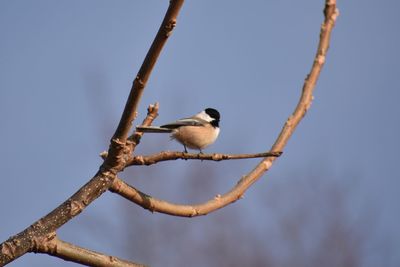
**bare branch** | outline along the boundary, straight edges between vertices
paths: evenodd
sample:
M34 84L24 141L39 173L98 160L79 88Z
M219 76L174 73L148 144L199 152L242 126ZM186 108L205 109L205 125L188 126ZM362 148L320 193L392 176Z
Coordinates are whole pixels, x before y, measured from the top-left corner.
M139 156L134 156L127 162L127 166L138 165L151 165L159 162L180 159L188 160L189 159L201 160L216 161L229 160L244 159L266 157L279 157L283 152L269 152L250 154L227 154L215 153L211 154L195 153L189 153L173 151L164 151L151 155L145 156L137 155Z
M218 195L214 198L202 204L190 205L180 205L157 199L139 191L135 188L116 178L110 188L110 191L117 193L129 200L153 212L155 211L172 215L190 217L207 214L223 207L239 199L249 187L263 175L272 165L276 157L267 156L248 174L240 179L238 183L228 192L222 195ZM278 153L283 150L302 118L304 117L312 102L312 94L324 63L329 46L330 36L339 12L336 6L336 0L326 0L324 10L325 20L321 27L319 44L312 68L305 81L300 99L293 113L287 120L277 139L271 149L272 152Z
M144 89L157 60L168 38L171 34L176 24L177 17L183 4L184 0L171 0L170 4L163 21L151 46L134 81L119 124L113 137L113 139L119 139L122 141L126 140L133 121L135 119L137 107Z
M33 252L46 254L60 258L69 261L82 264L89 266L100 267L104 266L115 267L145 267L145 265L135 263L120 259L116 257L107 255L83 248L61 240L54 234L47 238L40 240L36 242L37 246L33 250Z
M105 191L107 190L115 176L116 175L108 171L99 171L88 183L81 188L72 196L51 212L34 223L23 231L16 235L11 237L0 245L0 266L4 265L31 250L35 246L35 241L41 237L47 236L63 225L71 219L79 214L88 205Z
M231 192L225 195L223 199L220 194L214 197L214 198L204 203L191 205L184 205L176 204L155 198L140 191L117 177L113 182L112 186L108 189L112 192L116 193L127 199L152 212L158 212L176 216L187 217L193 217L207 214L223 207L239 199L242 195L239 191L235 192Z

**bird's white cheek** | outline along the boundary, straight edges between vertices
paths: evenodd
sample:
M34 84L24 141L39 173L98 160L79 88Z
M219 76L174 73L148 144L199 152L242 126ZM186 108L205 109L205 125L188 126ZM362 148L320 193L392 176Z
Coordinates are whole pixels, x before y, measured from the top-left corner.
M210 117L206 112L203 111L195 115L195 117L199 118L208 122L210 122L214 119Z

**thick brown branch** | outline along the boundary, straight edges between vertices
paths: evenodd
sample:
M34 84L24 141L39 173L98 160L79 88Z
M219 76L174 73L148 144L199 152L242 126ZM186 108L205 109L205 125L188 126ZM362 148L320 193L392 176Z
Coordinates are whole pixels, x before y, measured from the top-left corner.
M114 180L113 184L110 188L110 190L117 193L139 205L147 209L172 215L191 217L206 214L221 208L239 199L249 187L261 177L272 165L276 157L267 156L248 174L240 179L238 183L228 192L222 195L218 195L214 198L204 203L195 205L182 205L170 203L166 201L156 199L146 194L139 191L117 178ZM325 60L329 45L331 33L339 13L336 4L336 0L326 0L324 10L325 20L321 27L319 44L312 68L305 81L300 99L294 111L285 124L271 150L275 152L283 151L289 139L295 131L296 127L304 116L311 105L312 101L312 94Z
M184 0L171 0L170 4L163 21L139 71L138 72L134 81L121 118L119 124L113 137L115 139L126 140L133 121L136 115L137 107L144 89L157 60L168 38L171 34L176 24L176 20Z
M0 267L10 262L29 251L35 246L35 241L50 234L74 217L78 215L84 208L109 188L115 175L109 171L99 171L94 178L93 178L66 201L44 217L37 221L20 233L11 237L0 245Z
M61 205L23 231L0 244L0 267L14 260L32 249L35 245L34 241L47 236L55 231L71 219L77 215L88 205L108 189L116 175L119 172L125 167L127 158L131 155L134 147L131 142L126 142L131 125L136 113L137 106L143 90L162 48L175 25L177 16L184 0L171 0L169 7L163 21L152 45L144 61L134 82L118 127L113 137L105 160L97 173L92 179Z
M61 240L54 234L48 238L41 240L37 240L37 245L34 249L33 252L46 254L60 258L69 261L86 265L86 266L103 267L101 266L116 267L145 267L145 265L135 263L120 259L116 257L107 255L83 248Z
M184 160L192 159L199 160L220 161L225 160L244 159L266 157L278 157L283 153L279 152L269 152L250 154L219 154L221 153L207 154L197 153L197 154L181 152L171 151L163 151L156 154L145 156L137 155L139 156L134 156L127 162L127 166L136 165L151 165L162 161L166 161L180 159L186 159Z

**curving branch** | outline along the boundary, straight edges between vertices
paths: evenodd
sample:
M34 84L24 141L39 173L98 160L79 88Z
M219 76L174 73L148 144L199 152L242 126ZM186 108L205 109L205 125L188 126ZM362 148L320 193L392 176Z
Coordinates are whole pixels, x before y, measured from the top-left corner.
M339 13L338 9L336 7L336 0L326 0L325 4L324 13L325 18L320 31L320 38L317 50L311 70L307 76L303 85L301 97L293 113L287 120L276 141L270 151L282 151L295 129L310 107L313 99L313 92L323 66L325 62L326 56L328 49L332 30L334 26ZM263 160L260 164L266 164L273 161L273 158L268 158Z
M175 204L164 200L158 199L144 193L117 177L114 180L112 185L109 189L111 192L116 193L128 200L152 212L158 212L170 215L185 217L193 217L207 214L234 202L238 199L242 197L242 194L238 194L233 192L228 193L222 197L221 195L217 195L208 201L200 204L188 205Z
M105 160L94 177L67 200L48 214L37 221L23 231L0 244L0 267L31 251L35 246L35 240L43 240L52 236L55 231L67 222L79 214L92 202L107 190L111 185L117 173L123 170L126 164L126 159L133 153L135 139L127 140L131 125L136 115L136 109L146 84L150 76L152 70L163 47L171 33L175 25L178 14L183 4L184 0L171 0L168 9L158 32L133 83L126 105L119 124L113 137ZM138 140L141 138L137 136Z
M146 209L171 215L190 217L204 215L224 207L240 198L248 188L262 176L272 165L277 156L267 156L249 173L240 179L236 185L228 192L222 195L218 195L212 199L201 204L191 205L180 205L157 199L138 190L118 178L114 180L110 190L139 205ZM271 148L271 152L280 153L284 148L300 122L312 104L313 92L320 73L325 62L326 54L328 50L332 30L339 13L336 7L336 0L326 0L325 4L324 13L325 18L320 30L320 38L315 58L310 72L305 80L299 101L294 111L289 117L285 123L277 139ZM140 163L141 159L136 159Z

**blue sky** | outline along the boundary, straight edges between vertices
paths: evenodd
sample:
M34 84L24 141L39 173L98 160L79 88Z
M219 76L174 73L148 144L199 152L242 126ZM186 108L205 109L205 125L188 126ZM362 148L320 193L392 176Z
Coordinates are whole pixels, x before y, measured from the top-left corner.
M0 189L0 239L4 240L23 229L58 205L94 175L101 161L98 154L107 148L109 140L117 124L132 82L165 13L167 1L14 1L0 1L0 138L3 142L0 163L2 182ZM240 215L247 214L248 222L261 236L273 222L273 215L266 210L260 218L257 213L260 196L280 191L283 199L289 199L294 191L300 201L311 196L296 191L296 185L316 187L303 177L316 177L317 183L334 184L346 195L345 209L350 224L356 225L364 213L375 219L363 251L363 266L398 266L400 259L394 248L400 247L398 152L400 148L399 95L399 33L399 1L389 0L382 3L375 1L339 1L340 16L334 30L326 64L317 85L313 105L280 158L269 173L247 192L245 199L224 211L185 223L202 227L230 212ZM148 103L160 102L160 115L156 122L163 123L193 114L208 106L220 110L222 117L220 138L205 152L247 153L267 150L272 144L298 99L304 79L311 66L317 43L322 16L323 1L226 1L186 1L179 17L177 26L156 65L140 104L139 121L144 117ZM256 164L256 159L231 163L178 162L127 172L123 178L156 196L179 202L196 202L226 191L244 174ZM117 244L127 230L120 213L137 212L139 208L107 193L59 232L63 239L129 259ZM144 138L137 152L146 154L162 150L182 150L166 136L150 135ZM73 264L42 255L26 255L9 266L73 266ZM135 255L131 258L157 266L178 264L160 252L154 257ZM152 214L140 210L140 217L135 219L158 227L167 219L169 224L179 219ZM188 180L197 178L197 184L210 190L190 195ZM117 229L115 236L107 238L106 229ZM191 177L194 169L199 173L210 172L202 177ZM274 248L273 254L284 255L287 250ZM387 248L384 253L372 253L383 247ZM312 199L317 203L324 199Z

